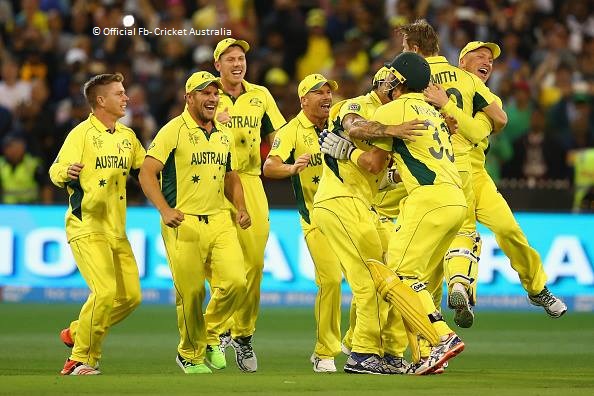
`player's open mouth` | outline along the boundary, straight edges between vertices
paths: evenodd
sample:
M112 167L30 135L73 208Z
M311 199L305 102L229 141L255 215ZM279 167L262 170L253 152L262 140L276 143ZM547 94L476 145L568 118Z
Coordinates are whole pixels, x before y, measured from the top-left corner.
M331 104L329 103L325 103L321 105L321 108L325 110L328 110L329 112L330 106Z
M480 73L485 76L487 76L489 71L489 69L485 67L482 67L478 69L479 73Z
M242 70L235 70L231 72L232 74L236 76L240 76L242 74Z
M215 105L206 105L204 106L206 110L213 111L217 108L216 107Z

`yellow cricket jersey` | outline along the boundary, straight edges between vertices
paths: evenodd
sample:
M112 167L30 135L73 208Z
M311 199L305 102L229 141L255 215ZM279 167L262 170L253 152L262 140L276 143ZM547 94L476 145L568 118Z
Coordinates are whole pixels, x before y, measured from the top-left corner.
M416 119L424 119L429 129L423 132L422 136L418 136L414 142L405 141L395 138L387 138L379 139L375 142L376 146L384 150L395 152L394 156L400 175L409 194L416 188L423 185L452 184L461 187L461 180L454 162L454 156L448 128L441 114L432 106L425 101L423 93L407 93L395 100L378 108L371 119L387 125L397 124Z
M244 91L239 97L235 98L221 91L217 112L221 112L227 109L231 119L226 125L232 133L234 138L237 157L238 172L254 175L261 175L261 165L260 148L261 138L273 132L286 123L268 89L262 86L242 81Z
M318 138L321 131L307 118L302 110L298 115L277 131L269 156L278 156L284 163L293 164L298 157L304 154L312 154L308 166L298 174L291 176L291 179L296 199L299 212L303 220L310 224L310 214L313 207L313 200L319 184L322 172L322 154L319 147Z
M66 138L49 172L52 182L61 187L66 186L69 197L69 205L65 216L67 237L69 241L75 238L94 233L104 234L117 238L125 238L126 210L126 181L131 169L139 169L143 162L145 151L133 130L118 122L114 125L116 130L112 132L91 113L88 118L73 129ZM68 166L74 163L82 163L84 166L77 180L70 180L67 174Z
M361 168L350 160L337 160L329 156L324 156L324 162L322 179L315 197L315 203L338 197L355 197L363 200L366 206L370 206L373 196L378 192L378 186L384 174L375 175ZM332 107L330 113L333 130L342 129L342 120L349 114L357 114L368 121L382 104L376 93L372 91L365 95L339 102ZM371 142L355 139L351 139L357 148L368 152L372 147Z
M213 215L225 208L224 183L226 172L235 169L233 139L231 133L222 125L217 124L211 131L207 131L197 125L186 108L182 114L174 118L161 128L147 151L147 156L151 156L163 163L164 167L161 174L161 189L166 200L169 205L187 214L198 215Z
M475 127L487 129L486 130L487 137L483 139L471 149L470 154L470 160L473 173L477 172L483 169L485 164L486 156L489 146L489 139L488 135L493 131L492 124L489 117L485 113L481 111L475 115L476 123ZM502 106L502 102L500 98L496 95L496 100L499 105Z
M471 73L449 64L446 58L442 56L426 57L431 69L431 81L435 84L439 84L444 88L449 96L453 96L456 100L455 104L458 108L462 109L465 114L472 116L497 99L479 78ZM452 136L452 141L456 160L456 164L459 170L470 170L470 162L468 154L473 145L473 131L465 130L459 127L458 132ZM447 113L447 109L444 107L443 111ZM475 142L476 143L482 139L482 137Z
M390 189L380 191L373 197L372 206L377 213L382 217L393 219L397 218L400 212L400 201L408 195L404 183L400 182Z

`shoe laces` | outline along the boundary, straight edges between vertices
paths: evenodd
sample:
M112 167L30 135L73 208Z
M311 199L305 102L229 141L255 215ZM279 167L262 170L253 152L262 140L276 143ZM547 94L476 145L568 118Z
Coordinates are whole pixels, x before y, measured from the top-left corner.
M379 357L374 355L375 356L369 357L359 362L360 365L364 367L375 371L379 373L395 373L394 368L390 367L385 360Z
M548 307L554 304L557 300L553 294L546 288L544 288L536 297L546 306Z
M243 358L252 358L254 355L253 349L251 344L251 340L244 339L240 339L236 341L236 343L239 347L240 353L241 354Z
M179 358L179 359L184 367L188 367L195 366L197 365L193 363L189 360L187 360L180 355Z
M396 368L402 369L406 369L411 365L402 357L400 357L392 355L386 354L385 356L384 354L384 359L387 364Z
M453 334L446 339L442 341L436 346L432 348L429 359L433 359L434 358L438 360L450 347L450 343L453 341L456 336Z

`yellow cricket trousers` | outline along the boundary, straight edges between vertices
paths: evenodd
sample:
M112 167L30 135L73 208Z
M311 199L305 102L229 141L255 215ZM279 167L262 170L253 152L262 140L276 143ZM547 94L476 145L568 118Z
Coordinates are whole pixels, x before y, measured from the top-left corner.
M308 224L301 218L301 224L306 243L312 259L315 271L315 280L318 290L315 303L316 341L314 352L320 358L332 358L340 353L340 341L341 333L340 329L341 315L341 291L342 273L339 259L329 247L329 242L316 223Z
M234 338L254 335L259 310L260 298L260 290L264 265L264 253L270 230L269 213L267 198L263 188L262 182L259 176L239 173L240 179L242 183L247 210L251 219L251 226L244 231L237 223L236 228L244 259L247 284L247 293L243 302L234 313L232 320L222 326L223 328L230 329ZM231 204L232 212L235 210Z
M353 297L356 308L356 322L352 337L352 351L359 353L370 353L382 355L383 351L381 335L382 329L380 307L383 302L378 295L372 278L365 264L367 258L382 261L383 250L374 220L374 215L361 200L350 197L340 197L316 203L314 206L312 219L321 229L328 240L330 246L340 261L344 273L353 293Z
M437 310L430 292L425 288L423 281L434 271L440 271L445 253L464 220L467 208L465 198L461 189L455 185L445 184L426 185L415 188L402 202L401 211L396 224L396 231L392 235L388 250L388 267L395 271L403 281L418 293L425 309L439 335L449 334L451 330L443 320L436 320L430 316ZM429 290L433 285L428 285Z
M402 357L408 346L408 340L401 313L395 308L386 303L382 305L382 318L385 324L383 328L382 336L384 349L384 352L394 356ZM392 233L395 233L395 225L391 218L381 217L376 215L378 231L384 252L387 252Z
M449 248L445 253L458 251L472 252L477 258L480 254L480 240L476 231L475 205L476 201L471 172L466 170L458 170L462 181L462 189L466 200L467 210L463 223L454 238ZM450 288L456 281L466 286L468 291L471 303L473 304L475 300L474 286L478 275L478 260L470 259L467 254L455 253L448 257L444 257L444 269L446 281ZM437 278L430 278L431 283L429 289L433 296L436 305L440 306L443 292L442 289L442 282L437 282Z
M70 246L78 268L82 276L90 289L90 293L80 312L78 319L70 324L70 329L75 343L69 358L95 367L101 357L101 351L102 343L109 328L127 317L141 302L141 293L138 268L128 239L121 239L109 237L104 234L90 234L70 241Z
M219 341L220 324L225 322L244 299L246 291L245 271L243 269L243 258L235 228L227 210L223 210L216 214L207 216L185 215L185 219L179 227L173 228L160 224L176 293L176 301L177 321L180 338L178 353L185 359L197 364L203 362L207 343L218 345ZM202 306L205 296L205 278L211 274L211 289L214 295L203 314ZM209 334L207 339L205 322L209 324Z
M476 199L476 219L491 230L494 234L499 246L510 260L512 267L518 274L524 289L530 294L537 294L544 288L547 278L538 252L530 246L525 235L516 221L510 208L503 196L499 193L495 184L484 168L480 171L473 174L473 183Z

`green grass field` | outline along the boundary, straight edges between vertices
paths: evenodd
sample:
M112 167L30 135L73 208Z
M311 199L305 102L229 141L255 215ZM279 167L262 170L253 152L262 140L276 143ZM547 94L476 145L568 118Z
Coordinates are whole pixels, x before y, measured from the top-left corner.
M314 331L312 309L270 308L262 311L254 344L259 359L259 372L251 374L242 373L236 368L232 350L227 351L229 368L211 375L184 375L175 362L177 334L174 306L141 306L130 318L111 330L105 344L101 366L103 375L95 377L63 377L58 374L69 351L60 341L57 334L79 310L78 305L33 305L0 303L0 394L14 395L71 394L169 394L173 395L188 394L217 395L231 394L276 395L282 394L365 395L379 392L406 395L594 395L594 314L569 313L560 320L551 320L543 312L513 313L479 312L474 328L458 331L467 344L465 352L453 360L444 375L423 377L354 375L313 373L308 359L312 351ZM346 357L338 356L337 367L342 368Z

